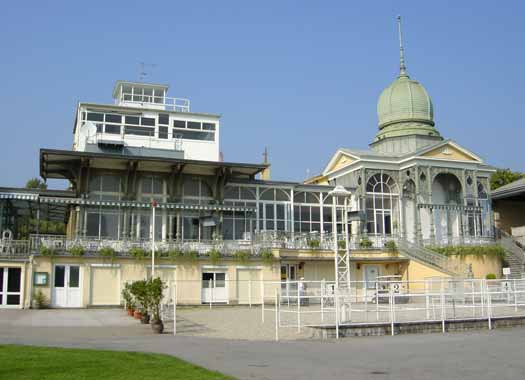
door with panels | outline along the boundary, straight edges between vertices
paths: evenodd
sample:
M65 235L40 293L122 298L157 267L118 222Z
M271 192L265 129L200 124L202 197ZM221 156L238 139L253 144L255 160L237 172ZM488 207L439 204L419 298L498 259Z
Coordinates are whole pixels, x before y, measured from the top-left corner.
M80 265L62 264L55 264L53 274L52 303L52 307L69 307L73 308L82 306L81 293L81 270Z
M22 286L22 272L21 268L17 267L0 267L0 308L17 308L21 307L22 303L22 298L21 294Z

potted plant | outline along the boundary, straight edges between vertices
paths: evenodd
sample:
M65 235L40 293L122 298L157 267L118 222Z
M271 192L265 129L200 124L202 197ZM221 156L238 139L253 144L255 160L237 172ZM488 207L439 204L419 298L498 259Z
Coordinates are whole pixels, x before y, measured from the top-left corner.
M151 315L151 324L152 330L156 333L161 334L164 330L164 326L162 321L160 317L160 304L162 300L163 296L163 291L165 287L161 279L157 277L157 278L149 280L147 284L147 292Z
M143 325L149 323L148 307L147 280L140 280L138 281L134 281L131 286L131 292L138 304L140 308L139 310L135 310L134 315L135 318L140 320Z
M33 307L36 309L40 309L47 308L49 304L47 297L44 294L41 290L37 290L34 294L33 299L33 303L34 301Z
M134 311L134 301L133 296L131 292L131 284L127 283L126 283L124 288L122 291L122 297L124 300L128 315L133 317Z

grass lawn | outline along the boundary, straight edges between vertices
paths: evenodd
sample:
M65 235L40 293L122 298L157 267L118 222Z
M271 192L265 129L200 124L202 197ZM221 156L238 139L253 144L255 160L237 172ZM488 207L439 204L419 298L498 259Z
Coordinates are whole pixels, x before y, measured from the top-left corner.
M127 352L54 348L10 345L0 345L0 379L55 380L69 379L82 380L96 379L121 380L146 379L161 380L165 379L208 380L232 379L232 378L194 365L174 357L164 355Z

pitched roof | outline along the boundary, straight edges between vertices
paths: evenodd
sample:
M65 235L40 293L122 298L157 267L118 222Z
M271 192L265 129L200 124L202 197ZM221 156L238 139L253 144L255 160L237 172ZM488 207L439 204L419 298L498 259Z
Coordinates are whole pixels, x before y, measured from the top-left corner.
M525 194L525 178L517 180L501 187L491 192L492 199L502 199L518 195Z

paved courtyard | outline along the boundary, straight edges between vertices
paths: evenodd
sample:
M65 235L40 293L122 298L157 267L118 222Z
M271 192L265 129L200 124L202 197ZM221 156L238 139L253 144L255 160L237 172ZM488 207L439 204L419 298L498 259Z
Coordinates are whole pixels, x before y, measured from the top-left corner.
M525 366L523 358L523 343L525 339L525 329L508 329L463 333L351 338L335 341L318 341L302 339L277 342L258 340L242 340L242 335L249 336L248 330L260 327L260 323L243 327L235 317L235 308L215 309L218 320L227 321L229 327L239 331L237 340L208 337L219 335L215 327L201 325L197 318L205 309L193 308L180 313L182 318L181 330L186 322L187 331L175 337L169 334L159 335L152 334L149 326L145 326L128 317L120 310L0 310L0 343L10 343L155 352L174 355L203 366L235 376L240 379L370 379L516 379L525 377ZM249 311L260 318L260 309L255 308Z

